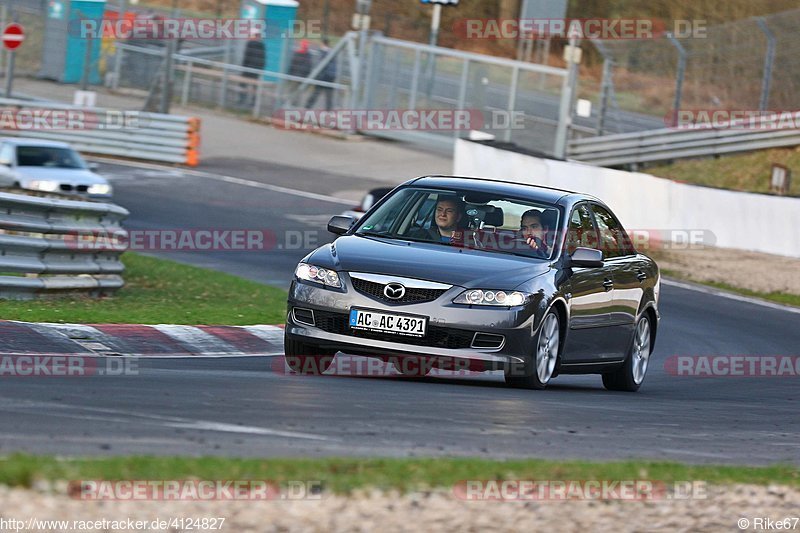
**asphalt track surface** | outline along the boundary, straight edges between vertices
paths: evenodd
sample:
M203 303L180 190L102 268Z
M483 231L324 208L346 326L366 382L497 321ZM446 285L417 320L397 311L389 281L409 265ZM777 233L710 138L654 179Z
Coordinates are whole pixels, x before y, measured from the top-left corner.
M559 376L545 392L505 389L501 375L485 374L469 378L303 377L284 374L274 358L170 359L136 359L136 375L59 378L0 378L0 453L24 451L65 455L138 454L256 456L452 456L610 459L643 458L701 463L800 463L799 377L747 378L675 377L664 368L669 357L677 355L800 355L800 314L668 284L662 290L662 324L646 382L638 394L605 392L598 376ZM216 160L204 167L210 177L105 164L102 169L114 180L117 201L132 211L129 229L208 228L270 229L281 245L285 232L318 232L329 215L340 213L350 203L329 197L338 191L364 189L372 185L364 179L235 160ZM277 247L265 252L185 252L162 255L285 286L304 248ZM320 230L319 241L329 238Z

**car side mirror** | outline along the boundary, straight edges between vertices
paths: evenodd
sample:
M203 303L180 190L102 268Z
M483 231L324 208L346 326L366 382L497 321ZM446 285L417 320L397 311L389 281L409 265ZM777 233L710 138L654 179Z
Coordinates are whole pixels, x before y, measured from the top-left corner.
M87 163L87 167L89 171L95 172L99 170L99 164L91 162L92 163Z
M11 161L9 160L0 160L0 167L7 167L7 168L11 166Z
M348 232L355 222L355 218L348 216L337 215L332 217L328 223L327 230L332 233L338 235L342 235Z
M603 267L603 252L600 250L582 247L578 247L569 257L569 267L583 267L588 268Z

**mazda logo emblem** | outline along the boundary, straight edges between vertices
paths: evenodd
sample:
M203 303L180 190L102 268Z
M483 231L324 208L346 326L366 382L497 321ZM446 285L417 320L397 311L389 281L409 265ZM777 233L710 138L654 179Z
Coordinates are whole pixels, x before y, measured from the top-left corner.
M398 300L402 299L406 292L405 288L402 284L396 283L391 283L386 285L383 292L386 297L393 300Z

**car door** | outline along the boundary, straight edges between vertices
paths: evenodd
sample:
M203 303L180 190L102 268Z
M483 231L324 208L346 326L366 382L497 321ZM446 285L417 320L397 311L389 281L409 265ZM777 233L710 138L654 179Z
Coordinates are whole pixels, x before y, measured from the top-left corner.
M587 268L572 268L570 277L564 285L570 308L569 330L562 359L567 363L588 362L608 359L615 356L614 343L609 341L607 334L610 324L610 314L612 310L612 297L613 281L610 267L604 265L603 267ZM598 249L599 244L596 230L588 203L582 203L575 206L570 214L566 245L566 252L571 254L577 247L584 247Z
M599 204L592 202L591 206L601 245L607 265L611 271L613 286L611 293L612 305L609 315L609 339L618 358L625 357L633 334L639 306L643 293L643 271L639 260L622 226L610 210Z

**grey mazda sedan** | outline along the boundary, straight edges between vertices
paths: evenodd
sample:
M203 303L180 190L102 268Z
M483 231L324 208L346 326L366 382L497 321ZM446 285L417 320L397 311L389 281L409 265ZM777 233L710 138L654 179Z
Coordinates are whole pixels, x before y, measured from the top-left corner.
M329 368L337 351L389 360L401 373L423 375L432 368L504 371L507 384L540 390L559 374L601 374L606 389L636 392L643 382L658 331L660 275L655 261L637 252L623 227L605 203L591 196L549 188L482 179L432 176L407 181L386 196L357 222L348 217L334 216L327 229L340 237L307 255L297 267L289 293L285 343L286 362L295 373L320 374Z

